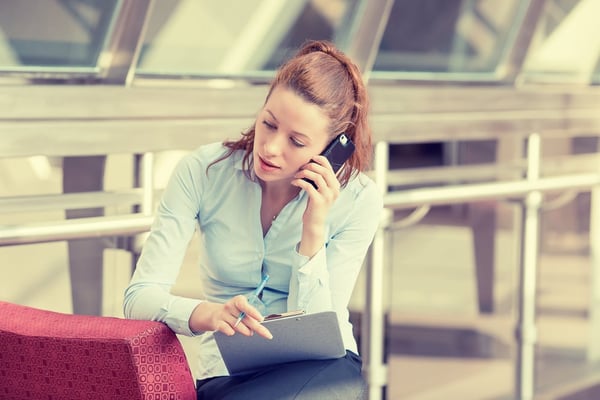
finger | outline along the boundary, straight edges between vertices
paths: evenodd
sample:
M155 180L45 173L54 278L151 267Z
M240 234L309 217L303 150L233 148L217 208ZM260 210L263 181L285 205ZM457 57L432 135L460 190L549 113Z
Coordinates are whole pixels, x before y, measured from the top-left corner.
M236 330L231 326L233 325L224 320L222 320L217 323L216 331L219 331L228 336L233 336L236 332Z
M298 173L297 176L302 179L307 179L313 183L307 181L317 192L327 187L327 184L325 180L322 175L318 172L306 169Z
M312 183L305 180L301 178L297 178L299 179L295 179L290 183L293 185L310 193L318 193L317 190L318 190Z
M301 171L312 171L317 173L321 175L327 175L328 173L333 175L333 169L329 161L326 157L320 156L316 156L308 163L302 166Z
M239 315L231 316L233 315L227 315L224 320L227 326L220 330L227 334L232 335L237 332L246 336L252 336L255 332L268 339L272 339L272 335L269 330L261 324L264 319L260 312L249 304L247 304L245 314L242 320L238 324Z
M327 187L328 188L332 191L336 193L338 193L340 189L341 185L336 175L328 173L322 176L324 180Z
M229 304L234 307L235 310L234 313L244 311L244 307L248 306L248 301L246 297L242 295L237 295L228 301L226 304Z
M234 298L234 302L236 309L240 312L244 312L246 316L260 321L264 319L261 313L249 302L245 296L237 296Z
M272 339L273 337L270 331L262 324L260 320L257 320L253 318L248 317L244 319L244 324L252 333L256 333L259 335L268 339Z
M223 309L218 319L223 322L231 328L235 334L235 332L241 320L239 319L242 314L244 308L244 304L248 304L244 296L239 295L232 298L223 304ZM225 328L220 329L229 331L229 329Z
M234 326L238 322L239 316L243 313L247 315L256 316L256 311L254 307L250 304L245 296L241 295L237 295L228 302L230 307L229 308L230 314L235 317L235 321L233 324Z
M254 330L248 326L250 320L251 322L252 318L246 316L239 324L235 325L234 330L245 336L251 336L254 334Z
M335 189L340 187L339 181L336 174L333 169L328 159L322 156L318 156L313 160L318 160L309 163L302 167L301 172L306 173L306 178L314 180L310 176L315 176L310 173L316 173L323 178L327 186ZM321 189L322 185L316 185Z
M245 296L240 295L233 298L231 302L239 312L243 312L246 314L239 324L235 327L235 331L247 336L252 336L255 332L261 336L268 339L272 339L272 333L261 323L264 319L263 315L251 304L250 304ZM232 327L239 317L239 313L235 318L231 325ZM312 187L308 182L307 184Z
M225 312L220 320L217 325L217 330L229 336L233 335L237 332L246 336L253 336L253 330L247 326L248 322L247 321L252 317L245 316L238 324L239 317L239 313L235 315L230 314Z
M327 169L333 170L333 169L328 158L324 156L320 155L316 155L318 156L314 156L311 160L314 164L321 166Z

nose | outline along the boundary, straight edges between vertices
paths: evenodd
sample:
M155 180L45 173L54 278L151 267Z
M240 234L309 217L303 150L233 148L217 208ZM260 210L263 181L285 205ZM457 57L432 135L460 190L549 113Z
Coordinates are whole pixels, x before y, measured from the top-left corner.
M281 154L283 147L283 135L278 132L278 133L270 136L264 143L264 150L266 156L277 156Z

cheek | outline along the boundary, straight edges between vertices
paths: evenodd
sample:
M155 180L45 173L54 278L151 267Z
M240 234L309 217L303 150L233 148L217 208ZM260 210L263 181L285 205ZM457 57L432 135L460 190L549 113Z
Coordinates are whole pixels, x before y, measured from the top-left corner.
M264 144L265 136L264 127L260 124L256 124L255 126L254 139L254 147L255 149L263 144Z
M255 141L262 137L262 129L261 124L257 123L255 123L254 128L254 139Z
M295 154L288 159L288 163L289 167L294 173L301 169L302 167L310 161L310 155L306 154L303 153L305 152L297 152L299 153Z

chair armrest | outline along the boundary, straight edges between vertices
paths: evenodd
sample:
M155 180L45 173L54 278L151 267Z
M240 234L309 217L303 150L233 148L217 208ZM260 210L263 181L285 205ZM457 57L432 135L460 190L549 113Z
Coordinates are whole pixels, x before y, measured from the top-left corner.
M160 394L170 393L169 399L196 399L193 378L183 349L176 335L164 324L152 321L129 320L121 318L75 315L53 312L0 301L0 341L2 348L0 355L0 398L13 399L36 398L79 398L110 399L123 398L132 399L163 398Z

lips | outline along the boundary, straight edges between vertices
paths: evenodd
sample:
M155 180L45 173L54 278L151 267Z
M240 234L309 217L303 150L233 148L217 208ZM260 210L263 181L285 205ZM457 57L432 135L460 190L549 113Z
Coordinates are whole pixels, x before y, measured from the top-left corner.
M263 158L259 156L260 164L259 164L261 169L265 171L272 171L280 168L278 166L267 161Z

